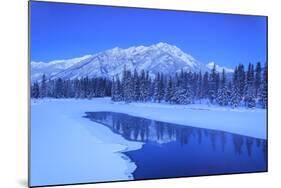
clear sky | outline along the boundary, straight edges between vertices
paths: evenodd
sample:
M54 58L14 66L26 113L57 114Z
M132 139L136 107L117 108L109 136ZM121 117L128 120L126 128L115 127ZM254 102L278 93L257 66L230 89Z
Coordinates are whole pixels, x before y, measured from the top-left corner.
M255 63L259 61L263 63L266 61L266 23L266 17L202 13L156 10L146 9L126 8L122 8L99 6L40 2L31 2L31 60L47 62L53 60L73 58L106 50L117 46L123 48L140 45L149 45L161 42L169 43L177 46L187 53L203 63L207 63L211 61L223 66L233 67L239 63L247 64L250 62Z

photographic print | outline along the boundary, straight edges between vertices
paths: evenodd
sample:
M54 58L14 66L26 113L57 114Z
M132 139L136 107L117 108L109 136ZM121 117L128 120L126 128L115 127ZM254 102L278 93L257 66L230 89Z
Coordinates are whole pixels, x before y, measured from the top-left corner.
M156 179L257 172L266 172L268 163L267 152L268 67L267 60L267 16L167 10L48 2L29 1L29 12L30 121L29 130L29 183L30 187L58 185Z

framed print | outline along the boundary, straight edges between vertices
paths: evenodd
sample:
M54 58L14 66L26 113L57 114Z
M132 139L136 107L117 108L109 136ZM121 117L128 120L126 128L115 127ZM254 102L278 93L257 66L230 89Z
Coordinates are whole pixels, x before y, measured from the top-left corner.
M214 13L96 5L29 1L29 84L30 88L29 157L29 187L125 181L258 172L266 172L268 163L267 150L267 111L268 107L267 16Z

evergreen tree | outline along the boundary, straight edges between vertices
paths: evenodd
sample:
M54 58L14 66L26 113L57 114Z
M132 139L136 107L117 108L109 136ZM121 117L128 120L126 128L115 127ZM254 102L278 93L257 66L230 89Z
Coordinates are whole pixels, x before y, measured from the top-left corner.
M263 74L262 87L262 94L261 99L263 108L267 108L268 106L268 75L267 77L268 73L268 70L267 63L264 68Z
M217 80L218 78L217 77L216 66L215 63L211 71L211 73L209 79L209 84L208 99L209 99L211 103L213 103L215 98L216 98L217 90Z
M240 102L240 99L241 97L239 93L239 89L234 85L233 85L230 97L230 104L233 108L239 106Z
M168 82L165 92L165 101L167 102L171 102L171 100L174 94L173 92L174 92L173 84L171 76L170 75Z
M238 68L237 70L238 76L236 84L237 89L238 89L239 94L240 98L241 96L240 101L244 95L245 91L245 75L244 66L245 65L241 64L237 66L239 67Z
M133 102L133 93L134 89L133 89L134 87L133 82L134 84L133 79L133 77L131 73L132 72L128 70L128 72L127 70L124 76L123 74L123 95L124 95L123 97L125 102Z
M140 81L139 85L140 83L140 95L139 100L143 102L145 102L147 100L148 94L148 88L147 84L148 80L147 81L146 75L144 70L142 70L141 73L139 83Z
M256 107L254 106L256 105L255 98L254 81L254 68L253 64L249 63L247 73L246 83L245 90L245 95L244 99L245 105L246 106L250 108Z
M111 93L112 81L109 80L104 78L103 80L104 80L105 85L104 92L104 96L111 96L112 94Z
M233 84L233 85L237 85L238 81L238 71L237 67L235 67L232 80Z
M163 75L158 72L154 82L154 100L158 102L161 102L163 100L164 96L164 86Z
M54 80L49 79L47 83L46 81L47 98L48 97L54 97L54 94L55 84Z
M261 69L261 65L259 61L256 65L255 74L255 97L260 97L258 96L261 86L261 74L262 70Z
M111 91L112 94L111 99L111 100L116 101L117 101L116 97L117 99L117 82L116 84L115 80L113 76Z
M39 98L40 96L40 91L38 82L37 82L33 83L33 84L31 88L31 97L34 98Z
M149 93L154 91L152 90L151 89L151 79L149 75L149 73L150 72L146 71L145 78L145 85L144 89L145 87L144 94L145 97L144 100L145 101L151 100L151 98L153 95L153 93Z
M160 91L159 89L160 93L159 92L160 95L160 100L164 100L165 90L164 76L162 72L160 75Z
M222 89L225 85L226 87L226 80L225 69L223 68L221 81L220 85Z
M218 90L217 98L216 99L219 105L225 106L228 105L229 99L229 94L228 90L226 86L224 86Z
M81 91L80 86L80 81L77 77L74 81L74 87L75 95L74 93L75 98L79 98L80 96L80 89Z
M154 96L155 86L155 82L151 80L153 79L149 78L149 95L148 100L150 101L154 101Z
M111 99L114 101L121 101L123 100L122 95L122 90L120 80L118 76L117 74L116 79L113 78L113 79L111 87L112 88L111 93Z
M96 79L93 78L89 79L88 88L89 86L89 94L88 98L91 99L95 97L95 80ZM111 91L112 87L112 86L109 87Z
M250 88L254 86L254 65L250 63L249 62L247 73L247 87L252 90L254 89L252 88Z
M171 99L172 102L178 104L190 104L191 102L191 91L189 86L185 88L180 85L180 86L177 87L172 98Z
M86 82L85 78L81 78L80 81L80 96L78 97L82 98L86 98ZM97 91L96 95L98 98L99 95Z
M197 96L197 97L200 101L201 102L202 97L203 99L203 83L202 74L200 70L198 77L198 82L197 83L198 87L197 85L198 89L198 92L196 96Z
M140 82L139 78L138 73L135 68L134 72L133 81L133 100L135 101L139 101L140 97Z
M118 76L117 75L116 86L117 92L116 99L118 101L119 101L123 100L122 96L123 96L122 92L123 93L122 85Z
M58 98L63 98L63 80L61 78L57 78L59 79L56 79L55 88L55 97Z
M41 92L40 93L40 97L43 98L47 96L47 89L46 82L46 78L45 74L43 74L41 82L40 90Z
M207 72L205 72L203 77L202 90L202 96L203 98L207 98L208 97L209 87L209 73Z
M221 74L217 73L215 79L215 92L217 95L218 90L220 87L221 80L220 79L220 75Z
M198 99L199 91L200 87L199 86L199 77L197 73L193 73L191 76L191 78L188 82L188 86L189 84L191 88L191 99L192 103L195 103L195 100Z

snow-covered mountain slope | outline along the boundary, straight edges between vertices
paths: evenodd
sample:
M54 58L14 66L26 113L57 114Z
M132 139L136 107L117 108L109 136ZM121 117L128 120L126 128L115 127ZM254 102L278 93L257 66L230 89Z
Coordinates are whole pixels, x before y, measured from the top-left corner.
M235 70L222 66L220 66L216 64L216 69L218 72L222 72L223 70L224 69L226 73L233 73L234 71ZM211 62L207 64L207 66L206 64L207 68L212 69L213 69L213 68L215 64L214 62Z
M43 62L38 62L32 61L31 64L31 80L34 81L41 79L42 75L44 74L49 78L54 75L64 70L65 70L79 62L80 62L91 57L91 55L85 55L85 56L72 59L63 60L59 60L51 61L47 63Z
M111 77L116 75L120 75L125 67L129 70L137 69L138 71L143 70L148 70L152 76L160 72L167 74L171 74L177 72L181 70L192 71L198 71L204 67L196 60L191 56L186 54L176 47L165 43L158 43L158 44L146 47L145 46L131 47L127 49L122 49L117 47L97 54L86 60L76 64L68 69L57 74L53 77L69 78L72 79L78 77L86 77L84 76L95 77L99 76L106 77Z
M92 77L104 77L111 78L116 75L121 75L125 66L127 70L132 70L136 69L138 71L144 70L149 72L153 77L159 72L166 74L173 74L182 70L195 72L200 71L205 71L210 70L209 67L201 63L191 56L185 53L176 46L161 42L150 46L140 46L124 49L117 47L90 56L90 55L70 60L55 61L48 63L31 63L32 81L36 80L45 74L51 79L58 78L71 79L85 77L85 76Z

